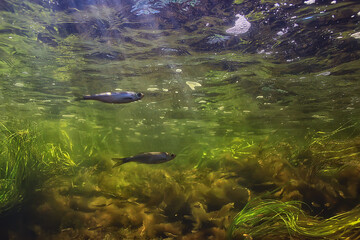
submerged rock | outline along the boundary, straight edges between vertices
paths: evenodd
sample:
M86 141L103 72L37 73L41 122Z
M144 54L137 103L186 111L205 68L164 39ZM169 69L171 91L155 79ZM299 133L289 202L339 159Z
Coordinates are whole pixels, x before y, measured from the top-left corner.
M161 47L159 48L155 48L151 50L151 52L157 54L155 55L164 56L176 56L191 55L186 49L182 48L173 48L165 47Z
M212 44L221 44L225 42L230 39L230 36L226 36L218 34L214 34L214 35L208 37L207 40L208 40L207 43Z
M360 39L360 32L356 32L358 33L351 34L350 36L356 39Z
M85 58L92 59L98 59L115 60L124 60L125 58L123 54L119 52L93 52L95 53L87 54L86 53Z
M79 1L75 4L68 1L59 2L54 1L67 16L54 26L57 33L40 33L37 39L52 46L56 46L56 42L51 38L66 37L70 35L80 35L86 38L99 38L101 42L108 42L110 37L115 45L126 43L126 47L131 50L126 54L137 54L137 48L149 47L153 49L143 58L159 55L188 55L187 51L177 50L190 48L195 51L221 51L228 50L252 53L266 52L284 61L296 61L300 58L318 56L339 55L330 60L334 66L358 57L358 53L352 48L351 53L339 52L335 49L343 49L345 40L349 38L355 40L359 39L357 32L339 32L345 27L354 31L358 20L358 10L353 7L354 3L348 2L327 5L332 1L317 1L315 9L314 4L306 5L302 0L292 0L284 4L271 1L236 1L224 1L214 2L209 0L187 1L173 1L127 0L119 2L98 0L93 2ZM170 41L168 45L179 44L176 50L157 46L155 39ZM176 29L182 29L191 35L177 36L176 41L166 36L177 34ZM46 6L41 1L33 0L33 2ZM237 18L234 24L233 18L234 14ZM357 50L359 44L353 43Z
M194 51L219 51L228 50L233 49L231 50L239 49L245 47L246 44L242 44L247 41L245 41L236 37L219 34L212 34L204 38L194 38L186 40L183 40L182 42L189 45Z
M251 25L243 15L237 14L236 17L238 18L236 21L234 26L226 30L227 33L230 34L237 36L237 35L245 33L250 29Z

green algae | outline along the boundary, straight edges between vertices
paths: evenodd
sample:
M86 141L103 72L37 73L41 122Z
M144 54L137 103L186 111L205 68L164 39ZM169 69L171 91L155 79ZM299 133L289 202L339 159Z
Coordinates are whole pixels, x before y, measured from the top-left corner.
M28 199L31 194L45 182L45 180L58 174L68 174L76 165L67 152L63 151L60 147L53 144L47 144L38 139L39 137L37 134L26 129L22 130L13 131L2 125L2 134L3 140L0 146L1 150L0 159L1 186L0 201L0 213L4 214L8 212L15 211L21 207L23 201Z
M241 4L245 1L243 0L236 0L232 3L237 4Z
M297 149L286 150L281 148L273 149L271 144L256 144L240 138L214 149L203 149L202 165L195 169L188 169L193 159L200 159L193 154L179 155L186 164L181 164L174 161L160 166L153 166L134 164L125 165L118 169L113 169L110 158L96 156L88 152L90 158L98 158L94 162L85 161L78 164L69 160L85 147L74 144L74 133L60 132L60 145L53 143L42 147L39 136L30 138L28 131L18 131L14 136L13 144L26 141L33 142L37 139L35 147L22 147L24 153L33 159L39 149L46 155L38 163L36 167L28 167L22 181L30 182L35 180L38 184L27 185L26 194L36 185L38 190L34 197L38 205L30 208L26 205L33 216L46 216L55 221L45 224L40 218L35 217L32 221L25 223L31 225L35 224L50 229L61 229L61 233L52 236L70 236L76 232L82 236L91 236L97 239L109 234L115 237L123 237L138 236L152 238L164 235L175 237L185 236L203 238L205 232L224 240L226 229L236 236L240 235L249 239L263 236L274 237L309 237L316 238L338 236L356 236L358 208L354 207L343 214L338 214L325 219L310 217L307 211L314 207L309 201L317 201L310 196L298 199L308 203L302 211L302 202L296 201L261 200L246 202L258 194L260 188L271 190L276 198L290 198L299 196L292 193L297 190L301 192L306 184L312 186L320 184L320 179L328 179L328 176L318 174L319 170L326 169L324 164L314 172L312 166L322 159L322 147L330 149L329 153L340 156L346 151L357 151L352 145L356 145L357 139L347 139L341 147L338 141L332 141L333 137L355 127L351 125L328 133L324 137L309 141L312 151L319 151L319 155L309 159L313 164L295 168L286 163L290 156L297 156ZM343 190L351 187L354 183L350 181L340 188L331 190L329 186L319 185L324 196L334 190L347 199L356 199L358 195ZM290 184L309 174L318 179L308 180L301 185ZM4 201L11 198L11 202L15 203L14 191L10 192L9 188L5 188L7 196L3 196ZM340 173L346 169L341 167L339 172L328 173L329 177L339 179ZM94 135L94 148L89 145L85 149L90 148L97 153L101 150L95 147L98 143ZM340 148L347 147L342 151L334 151L333 146ZM232 224L231 219L242 208ZM353 157L351 153L346 155L348 160ZM296 174L287 174L288 171L300 172ZM341 174L350 175L348 169ZM7 176L2 183L12 178ZM329 207L337 204L331 201ZM340 227L334 230L330 225ZM15 176L22 176L17 171ZM279 146L286 146L282 142ZM344 159L343 164L348 164Z
M228 231L228 239L236 239L240 236L245 239L256 239L260 238L273 239L283 238L310 239L359 239L358 230L360 226L359 215L360 208L358 206L348 212L340 213L328 219L324 219L312 216L305 212L301 207L302 203L294 201L284 202L273 200L255 200L248 203L235 217Z
M194 167L195 169L204 167L217 169L221 167L222 163L222 158L230 158L234 160L240 159L247 155L253 154L253 148L255 147L255 143L238 137L233 139L230 145L223 146L216 148L214 148L208 151L204 151L198 162Z
M54 229L60 228L61 232L56 237L72 235L76 232L82 236L91 236L99 239L108 234L114 237L133 237L137 236L155 238L163 235L175 237L185 236L203 238L205 232L224 240L226 229L236 236L255 238L265 236L274 238L291 236L298 238L316 238L356 236L358 208L354 207L346 212L327 217L310 217L309 211L317 206L309 201L317 201L311 196L301 198L297 201L262 200L258 198L247 203L249 199L257 196L266 189L270 190L276 199L283 198L300 197L293 194L296 190L302 192L305 184L321 186L318 193L326 195L334 190L349 201L352 197L356 203L357 194L352 196L344 189L351 188L355 183L350 181L339 189L329 189L333 183L326 186L320 185L320 179L329 179L313 171L312 167L303 167L295 168L285 163L290 156L296 156L297 149L286 150L278 147L276 151L269 144L258 145L239 138L227 145L211 150L203 156L203 165L196 169L188 169L191 160L184 165L174 161L160 166L153 166L134 164L125 165L118 169L113 169L110 158L101 158L92 163L83 163L74 174L66 176L62 173L46 183L36 195L37 201L40 207L32 208L31 212L35 216L44 215L55 220L51 225L44 224L40 218L26 224L38 224ZM313 151L319 151L319 145L331 149L335 146L342 147L338 145L339 141L333 141L335 134L329 133L330 138L322 138L323 145L313 144ZM69 143L70 135L61 137L64 146L68 146L74 150L78 147ZM292 184L310 174L318 179L308 180L301 185ZM356 143L356 139L348 139L343 143L349 148ZM338 171L329 176L334 179L340 179ZM329 207L322 206L322 211L338 204L331 201ZM180 157L184 160L194 157L187 154ZM235 218L231 226L231 220L239 210L243 209ZM309 160L318 162L321 155ZM287 174L288 171L301 171L296 174ZM332 153L342 155L342 150ZM50 203L51 209L59 209L51 211L47 210ZM351 173L347 170L341 174ZM283 142L279 146L285 147ZM84 219L93 219L85 222ZM308 203L303 206L303 201Z

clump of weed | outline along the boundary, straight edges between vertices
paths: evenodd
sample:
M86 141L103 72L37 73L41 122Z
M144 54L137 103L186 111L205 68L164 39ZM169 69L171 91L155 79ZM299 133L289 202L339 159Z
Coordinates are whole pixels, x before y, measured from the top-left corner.
M43 142L36 133L29 130L11 130L2 125L2 130L0 133L2 140L0 143L0 215L9 211L18 209L23 201L47 179L53 175L69 171L76 165L72 160L69 154L61 149L60 147L53 144Z
M350 211L344 212L327 219L322 219L318 217L309 216L301 207L302 203L298 201L293 201L283 202L275 200L265 200L255 199L247 204L235 217L228 231L228 239L239 239L240 236L244 239L285 239L289 238L302 239L359 239L360 219L359 221L360 205Z

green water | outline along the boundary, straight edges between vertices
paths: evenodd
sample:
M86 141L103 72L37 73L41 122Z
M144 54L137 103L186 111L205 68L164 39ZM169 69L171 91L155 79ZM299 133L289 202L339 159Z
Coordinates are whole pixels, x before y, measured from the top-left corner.
M1 4L0 47L0 120L2 124L1 176L3 193L8 180L18 188L22 197L2 201L7 207L3 211L1 235L9 239L223 239L233 216L252 198L279 188L285 191L284 195L275 194L274 199L303 201L315 208L310 214L321 213L320 217L330 217L343 211L349 211L359 202L358 183L359 161L358 157L360 106L359 40L349 35L359 31L359 4L351 1L315 6L300 4L297 9L287 10L297 15L296 22L303 28L293 35L275 38L265 31L263 39L256 38L256 30L248 35L230 38L238 44L225 43L218 45L205 44L210 35L223 33L232 23L232 11L218 8L219 17L213 14L200 16L177 27L146 25L158 21L155 14L131 19L125 11L99 4L62 11L51 9L44 3L11 1ZM175 153L178 157L167 163L152 166L131 163L112 169L111 157L127 157L138 153L160 151ZM145 93L143 100L127 104L110 104L94 101L77 101L80 96L109 91L132 91ZM310 35L317 23L325 37L345 39L343 45L335 41L333 46L312 46ZM255 28L260 29L268 15L264 8L246 14ZM297 46L309 44L301 49L312 49L311 54L287 53L287 44L302 37ZM33 165L26 162L23 170L10 171L20 159L37 159ZM65 24L79 24L76 32L64 34ZM328 15L320 15L320 21L311 23L311 16L327 9ZM330 23L330 14L341 15L336 24ZM19 132L29 137L11 138ZM188 31L186 27L197 25L198 30ZM331 169L336 173L330 178L326 175ZM20 139L16 146L8 139ZM274 2L264 0L263 7ZM52 146L61 149L51 153ZM18 175L25 176L22 180L16 180ZM227 17L228 25L221 23ZM243 6L234 4L230 9ZM184 52L174 54L179 48ZM292 16L285 14L289 22Z

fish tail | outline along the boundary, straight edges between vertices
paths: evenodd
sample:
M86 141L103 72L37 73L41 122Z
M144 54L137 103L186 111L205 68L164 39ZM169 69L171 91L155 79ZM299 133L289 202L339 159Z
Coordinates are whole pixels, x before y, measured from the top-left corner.
M83 100L83 97L76 97L75 96L74 101L79 101Z
M93 100L93 96L90 95L87 95L80 97L80 100Z
M113 158L111 159L117 162L113 165L112 169L113 168L114 168L130 161L130 159L128 158Z
M78 101L90 99L90 95L83 96L81 95L75 94L74 99L74 101Z

